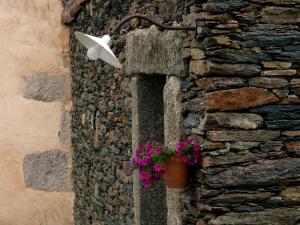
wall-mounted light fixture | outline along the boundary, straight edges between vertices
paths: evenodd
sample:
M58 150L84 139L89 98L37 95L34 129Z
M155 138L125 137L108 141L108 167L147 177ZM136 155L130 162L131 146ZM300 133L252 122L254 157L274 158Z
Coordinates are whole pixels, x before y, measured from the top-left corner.
M196 31L196 27L170 26L166 26L157 22L150 18L144 15L138 14L134 14L124 18L108 35L105 35L100 38L78 32L75 32L75 36L79 41L82 44L88 49L87 54L88 58L92 60L96 60L100 58L107 63L115 67L120 68L121 64L110 48L110 44L111 40L110 36L120 29L124 24L134 18L144 19L157 26L162 30L179 30Z

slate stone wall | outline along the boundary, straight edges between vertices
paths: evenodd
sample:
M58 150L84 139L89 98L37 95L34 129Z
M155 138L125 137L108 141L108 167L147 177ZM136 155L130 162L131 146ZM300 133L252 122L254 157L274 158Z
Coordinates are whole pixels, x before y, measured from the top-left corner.
M283 225L298 225L300 218L300 179L299 175L300 161L299 99L300 39L299 21L300 17L300 0L232 0L182 1L171 0L169 1L92 1L85 3L84 7L71 25L72 29L96 35L103 34L125 15L137 12L147 14L162 22L170 24L174 21L181 22L186 25L194 25L197 18L197 38L193 32L177 36L181 44L183 65L179 63L175 66L183 66L182 73L168 73L165 67L160 70L167 74L167 84L174 79L181 81L181 94L176 90L176 98L165 103L171 114L176 115L175 135L168 133L170 137L183 138L191 135L200 142L204 143L207 149L204 160L204 168L195 172L190 185L186 190L168 192L169 225L195 224L200 225L264 225L268 224ZM132 182L122 171L123 163L128 160L131 153L131 93L129 73L137 70L154 71L153 65L143 61L143 55L152 53L141 52L141 58L126 57L126 76L124 68L118 71L99 61L87 61L85 49L71 35L71 61L73 69L73 96L74 102L72 128L74 189L76 194L74 211L76 224L132 224L133 218ZM148 24L134 19L114 38L112 47L119 57L121 63L125 61L125 44L127 32L135 28L148 28ZM150 35L159 35L156 30L149 29ZM172 92L167 88L165 96ZM169 105L174 100L175 108ZM180 100L182 107L177 107Z
M294 225L299 224L300 215L299 166L300 158L299 105L300 45L300 32L299 28L300 10L300 1L262 0L239 1L233 0L223 1L209 0L196 11L183 18L187 24L196 19L198 20L198 34L197 43L192 39L187 47L190 51L189 77L182 81L184 117L184 131L187 136L193 136L204 143L207 149L204 160L204 168L195 173L194 179L188 191L180 197L185 201L182 224L221 225L262 224Z
M71 25L70 45L72 72L72 92L73 102L72 125L73 169L75 200L74 210L75 218L75 224L79 225L96 224L114 225L119 224L133 224L133 181L123 173L124 164L130 159L132 146L131 135L131 77L125 74L124 69L117 70L99 60L95 62L87 60L85 48L75 39L74 31L79 31L97 36L103 35L113 27L126 15L134 13L141 13L146 14L159 21L169 23L178 18L182 20L181 13L188 12L191 2L183 1L179 3L173 0L167 1L129 1L119 0L113 1L91 0L83 3L82 8L76 15ZM121 62L125 62L125 48L126 36L129 31L135 28L149 27L148 22L133 20L122 28L120 33L113 36L112 48ZM84 1L73 1L75 5ZM71 5L72 1L66 1Z

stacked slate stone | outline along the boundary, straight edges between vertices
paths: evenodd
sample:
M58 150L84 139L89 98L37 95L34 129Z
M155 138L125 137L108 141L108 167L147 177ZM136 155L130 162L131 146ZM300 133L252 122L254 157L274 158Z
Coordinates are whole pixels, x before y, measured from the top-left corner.
M190 38L185 41L185 48L190 52L189 77L182 81L184 117L184 131L187 136L193 136L203 141L207 149L202 168L197 174L191 187L182 196L184 203L184 224L211 225L264 225L268 224L279 225L300 225L300 78L300 0L209 0L184 18L184 23L190 24L197 19L198 31L197 41Z

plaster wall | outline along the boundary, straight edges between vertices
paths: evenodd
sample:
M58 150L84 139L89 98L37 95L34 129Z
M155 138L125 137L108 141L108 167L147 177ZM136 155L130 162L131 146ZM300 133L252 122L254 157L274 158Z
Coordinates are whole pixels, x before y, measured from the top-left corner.
M70 145L68 140L62 144L59 138L62 114L70 111L71 106L69 78L70 74L68 63L68 30L61 25L60 18L63 6L60 0L0 0L0 7L0 90L0 225L69 225L73 223L72 213L73 199L73 193L69 190L57 192L33 189L24 183L23 159L28 154L33 154L53 150L59 150L69 154ZM40 74L45 74L50 78L60 76L66 78L64 97L48 100L26 97L25 93L30 86L35 88L32 92L36 93L44 89L38 85L46 85L38 82L37 86L31 85L24 86L24 79ZM47 91L55 90L55 84L52 89Z

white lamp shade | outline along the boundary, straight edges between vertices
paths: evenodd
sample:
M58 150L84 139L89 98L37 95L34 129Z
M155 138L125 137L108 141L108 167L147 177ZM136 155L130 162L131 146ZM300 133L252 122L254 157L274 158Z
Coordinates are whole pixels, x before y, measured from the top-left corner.
M109 35L105 35L101 38L96 37L79 32L75 32L75 35L79 42L85 46L88 50L87 54L88 56L91 60L95 60L99 58L111 65L118 68L121 68L121 64L110 48L109 46L111 39Z

